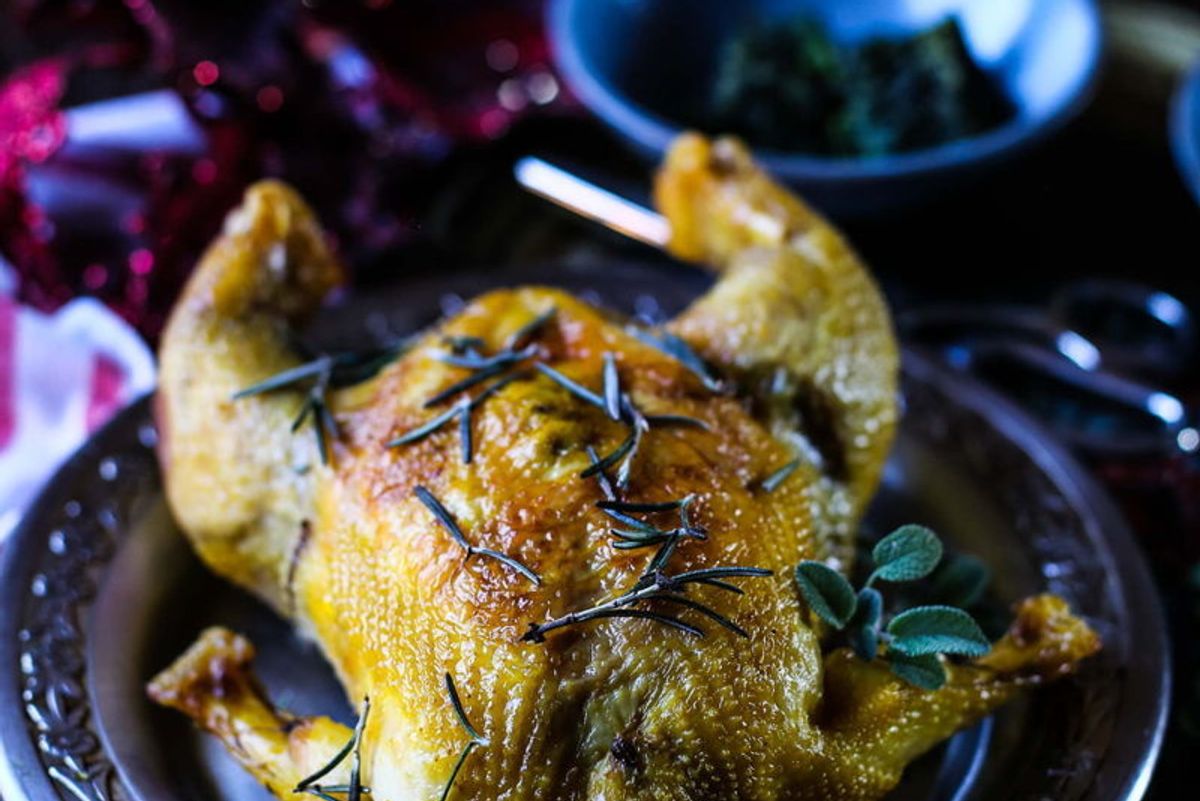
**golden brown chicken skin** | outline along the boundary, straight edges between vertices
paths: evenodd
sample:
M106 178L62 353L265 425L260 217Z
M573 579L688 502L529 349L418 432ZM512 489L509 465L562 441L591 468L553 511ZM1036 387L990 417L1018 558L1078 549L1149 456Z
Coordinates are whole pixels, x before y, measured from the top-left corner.
M847 565L847 540L875 486L895 425L896 348L882 299L852 251L825 222L762 176L737 144L684 137L659 175L658 194L681 256L705 260L721 275L714 289L669 325L733 387L721 390L613 317L557 290L535 287L488 293L431 331L369 381L326 394L333 418L326 464L311 437L289 430L304 392L286 390L233 400L235 392L298 364L287 336L340 278L309 211L291 191L275 183L253 186L186 289L163 339L159 415L168 498L183 530L211 568L263 597L322 647L355 703L369 697L370 709L358 741L362 782L376 801L440 798L469 739L448 699L444 675L450 674L481 743L468 754L449 789L452 799L645 800L880 798L914 758L1002 703L1018 688L1067 671L1099 645L1090 630L1050 595L1026 601L1012 634L976 663L951 666L945 688L922 691L842 650L827 653L790 576L802 558ZM183 711L227 743L233 755L281 799L336 754L352 732L326 719L296 719L271 707L249 673L253 647L229 631L213 630L150 686L153 698ZM645 576L660 547L622 548L600 503L612 495L637 504L690 500L686 508L638 513L661 530L686 530L657 572ZM476 372L449 359L470 342L468 360L520 349L523 355L486 380L429 406L428 401ZM458 419L423 437L391 444L462 401L488 394L470 409L469 462ZM655 598L626 606L643 617L572 618L650 582ZM617 450L641 426L634 455L586 478L593 461ZM677 585L688 572L717 568L769 571ZM607 404L605 372L614 368L626 400ZM762 481L796 458L800 466L770 492ZM321 781L330 786L350 782L349 758Z

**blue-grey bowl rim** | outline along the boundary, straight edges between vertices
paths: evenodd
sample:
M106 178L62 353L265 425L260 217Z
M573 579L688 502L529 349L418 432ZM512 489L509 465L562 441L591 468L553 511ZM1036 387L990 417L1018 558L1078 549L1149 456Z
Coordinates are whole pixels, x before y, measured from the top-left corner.
M1172 150L1182 179L1196 201L1200 204L1200 58L1185 75L1174 95L1170 112L1169 133Z

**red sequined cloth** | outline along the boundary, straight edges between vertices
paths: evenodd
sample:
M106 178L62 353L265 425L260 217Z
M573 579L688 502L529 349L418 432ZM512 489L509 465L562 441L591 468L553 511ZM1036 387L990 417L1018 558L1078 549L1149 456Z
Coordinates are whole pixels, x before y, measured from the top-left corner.
M0 81L0 255L19 276L18 298L48 311L81 294L94 294L152 339L193 262L247 182L262 176L285 176L313 200L351 265L360 254L385 252L412 239L426 190L420 180L460 144L497 137L522 115L563 105L542 35L540 2L367 1L190 2L186 0L26 0L0 16L0 62L15 65ZM141 99L143 103L107 104L117 98Z

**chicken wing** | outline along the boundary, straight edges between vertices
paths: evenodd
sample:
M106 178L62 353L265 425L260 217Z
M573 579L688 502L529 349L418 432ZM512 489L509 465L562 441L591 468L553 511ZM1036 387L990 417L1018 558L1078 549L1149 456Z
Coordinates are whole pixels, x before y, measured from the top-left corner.
M721 274L714 289L661 332L639 331L561 291L533 286L488 293L422 336L376 375L351 386L278 384L279 390L234 398L235 392L277 375L306 375L287 334L340 278L309 211L293 193L275 184L255 186L200 265L173 314L162 344L161 457L169 499L184 532L210 567L265 599L320 645L352 698L371 701L354 750L374 801L439 798L532 800L877 799L897 782L906 763L1001 703L1020 687L1067 671L1099 645L1090 630L1051 596L1025 602L1013 633L975 664L949 665L949 684L936 692L921 691L845 651L826 652L790 574L800 559L848 564L846 543L877 480L895 423L896 348L883 300L852 252L826 223L759 173L736 144L687 137L675 146L657 185L680 255L710 262ZM248 674L249 645L228 633L214 632L154 681L149 692L222 738L241 762L283 799L326 752L333 759L351 732L326 721L297 721L269 707ZM321 393L328 453L290 424L313 391ZM447 695L447 674L458 688L457 702Z

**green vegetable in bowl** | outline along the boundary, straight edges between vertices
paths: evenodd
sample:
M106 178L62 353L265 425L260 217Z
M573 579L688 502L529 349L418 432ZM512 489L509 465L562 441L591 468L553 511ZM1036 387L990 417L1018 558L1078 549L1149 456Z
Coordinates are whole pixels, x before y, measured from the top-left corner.
M789 23L750 27L732 39L720 55L711 101L710 121L720 128L738 134L759 147L841 156L874 156L921 149L977 134L1000 125L1014 114L1013 104L969 55L958 21L949 19L908 39L876 38L854 45L834 42L821 24L806 18Z

